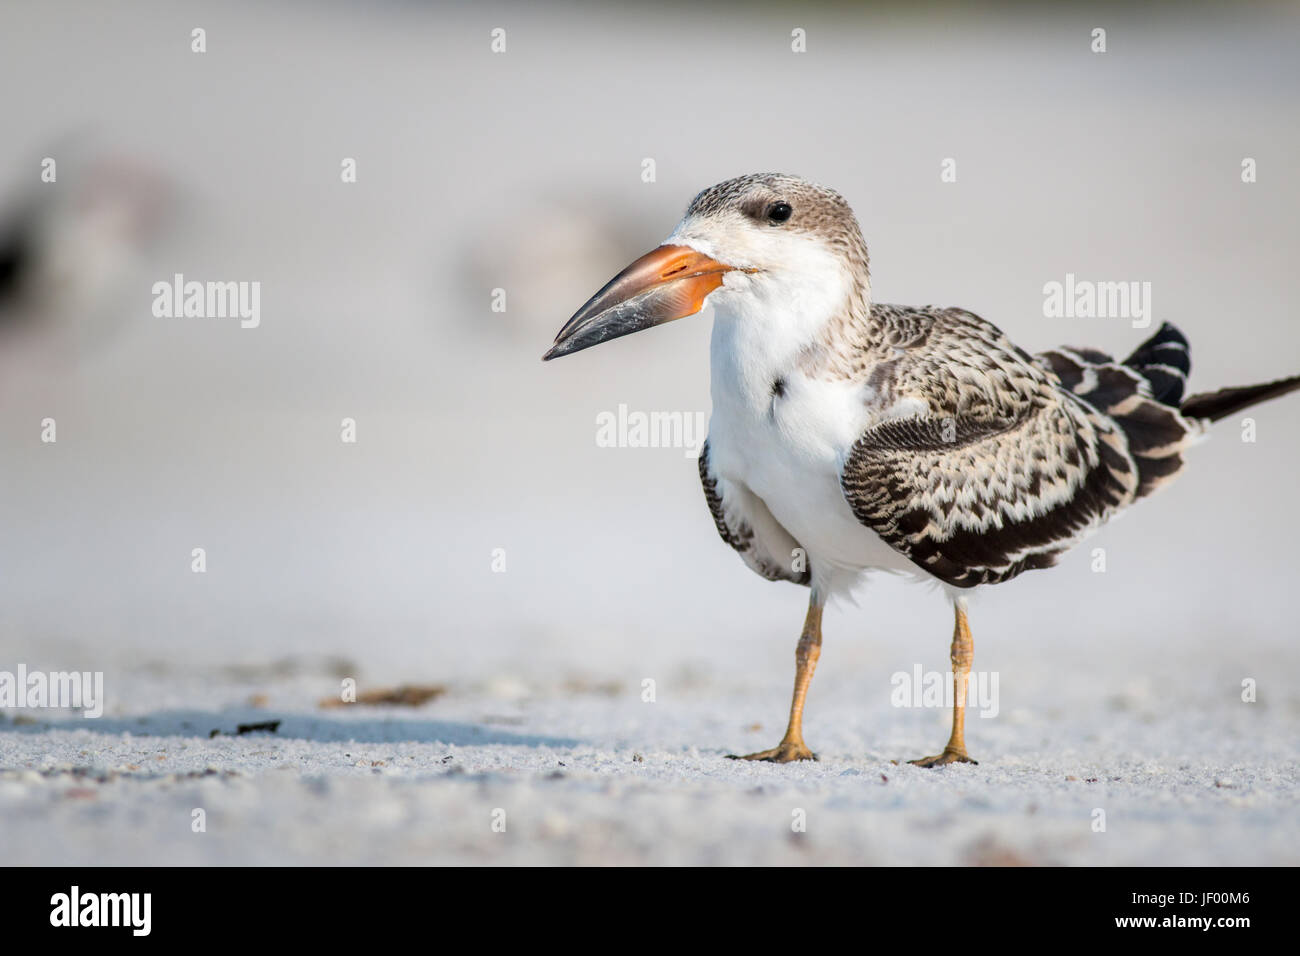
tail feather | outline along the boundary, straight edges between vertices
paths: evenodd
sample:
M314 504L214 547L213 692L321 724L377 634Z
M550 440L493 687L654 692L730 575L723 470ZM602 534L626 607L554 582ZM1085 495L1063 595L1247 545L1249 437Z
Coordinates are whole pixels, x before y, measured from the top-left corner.
M1300 389L1300 375L1260 385L1224 389L1182 398L1190 368L1190 352L1186 338L1172 324L1165 323L1121 364L1095 349L1057 348L1036 356L1041 365L1055 374L1065 388L1120 428L1138 471L1137 499L1145 496L1172 480L1183 468L1182 452L1210 423L1252 405Z
M1150 384L1152 397L1165 404L1178 407L1181 402L1190 368L1190 352L1187 340L1175 326L1165 322L1153 336L1143 343L1122 363L1140 373Z
M1300 376L1294 376L1270 382L1251 386L1225 388L1212 392L1194 395L1183 401L1180 410L1185 417L1217 421L1250 406L1300 389Z
M1181 451L1202 429L1182 416L1177 405L1191 363L1186 341L1174 326L1165 324L1122 364L1105 354L1091 349L1059 348L1040 354L1039 361L1058 376L1063 387L1085 402L1089 415L1098 415L1097 428L1102 433L1118 425L1137 472L1136 498L1144 497L1174 478L1183 466Z

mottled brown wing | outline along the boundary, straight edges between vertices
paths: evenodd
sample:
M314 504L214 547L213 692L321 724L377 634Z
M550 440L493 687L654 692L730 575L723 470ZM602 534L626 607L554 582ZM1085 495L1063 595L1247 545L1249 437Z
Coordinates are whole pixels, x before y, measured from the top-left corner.
M925 571L949 584L960 588L1008 580L1027 570L1052 566L1059 555L1131 500L1137 473L1116 429L1103 430L1060 407L1040 410L1020 420L898 419L868 429L854 445L841 476L841 488L857 519Z
M897 359L891 394L915 396L930 406L926 414L883 421L867 429L854 444L841 474L841 488L857 519L926 572L956 588L1008 580L1027 570L1051 566L1061 554L1138 496L1139 472L1120 423L1063 387L1056 372L1015 347L994 326L963 310L941 310L924 344ZM1133 411L1148 412L1151 401L1138 394L1139 386L1131 380L1127 391Z

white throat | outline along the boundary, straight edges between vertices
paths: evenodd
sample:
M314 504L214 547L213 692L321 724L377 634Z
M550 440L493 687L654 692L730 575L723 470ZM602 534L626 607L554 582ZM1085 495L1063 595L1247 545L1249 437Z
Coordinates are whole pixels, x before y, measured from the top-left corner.
M799 243L802 262L793 262L778 272L727 273L722 287L709 298L716 311L711 342L711 369L715 407L720 387L756 406L766 406L774 381L792 376L800 360L821 337L828 324L848 308L853 279L841 260L812 244Z
M858 525L840 489L839 476L846 455L873 415L862 381L849 377L824 375L817 365L815 351L824 335L830 348L835 330L826 328L850 307L853 278L838 264L830 268L787 274L807 279L778 279L774 274L728 274L723 285L710 299L716 309L711 342L711 393L713 409L709 432L710 464L717 475L754 493L786 531L812 555L818 588L838 588L837 569L844 569L850 583L862 567L893 567L907 562L872 534L843 534L843 528Z

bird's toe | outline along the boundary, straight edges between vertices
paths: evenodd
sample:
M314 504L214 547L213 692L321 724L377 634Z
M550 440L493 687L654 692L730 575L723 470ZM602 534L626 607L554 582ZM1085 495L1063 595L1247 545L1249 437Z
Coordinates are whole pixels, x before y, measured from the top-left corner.
M775 748L745 755L727 754L727 759L784 763L802 760L819 760L818 756L801 742L797 743L782 742Z
M922 767L936 767L956 763L966 763L978 765L978 761L973 760L964 750L945 749L942 754L925 757L909 761L910 764Z

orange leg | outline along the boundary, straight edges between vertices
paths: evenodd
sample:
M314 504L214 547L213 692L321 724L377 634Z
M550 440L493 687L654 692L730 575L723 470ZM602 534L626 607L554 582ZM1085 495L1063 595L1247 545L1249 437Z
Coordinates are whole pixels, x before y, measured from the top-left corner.
M742 756L728 755L730 759L758 760L781 763L799 760L817 760L816 756L804 743L802 732L802 716L806 695L820 655L822 607L814 598L810 602L802 633L796 649L796 673L793 697L788 725L782 740L775 748Z
M940 766L956 762L977 763L967 753L964 741L964 717L969 673L973 659L973 640L968 624L964 602L957 602L955 606L955 628L950 653L954 683L954 700L952 729L949 741L941 754L910 761L914 765L926 767Z

